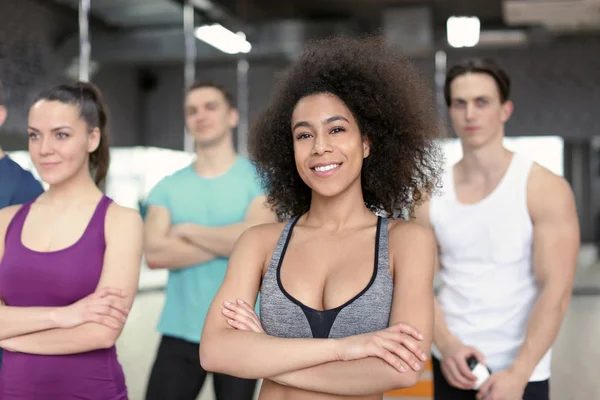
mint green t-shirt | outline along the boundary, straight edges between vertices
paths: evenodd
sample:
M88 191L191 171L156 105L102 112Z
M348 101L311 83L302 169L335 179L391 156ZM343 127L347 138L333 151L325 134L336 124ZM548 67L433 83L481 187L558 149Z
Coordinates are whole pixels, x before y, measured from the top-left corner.
M223 175L213 178L203 178L195 172L193 164L176 172L160 181L151 191L147 199L147 206L165 206L170 212L172 224L189 223L212 227L228 225L244 221L250 203L263 192L253 164L245 158L238 156L232 168ZM205 263L178 270L169 270L164 307L158 323L158 331L165 335L176 337L194 343L199 343L206 315L212 301L224 279L228 258L219 257Z

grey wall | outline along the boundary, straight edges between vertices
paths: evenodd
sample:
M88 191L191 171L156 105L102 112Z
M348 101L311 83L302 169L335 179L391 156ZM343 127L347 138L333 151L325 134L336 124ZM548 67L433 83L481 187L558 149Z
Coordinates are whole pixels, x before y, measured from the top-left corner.
M57 40L77 28L77 22L57 11L30 0L0 0L0 75L4 88L4 102L8 109L8 118L3 127L4 134L23 133L29 104L36 92L51 83L62 79L66 66L64 61L57 58L53 50Z
M143 105L145 118L143 122L144 144L152 146L159 146L180 150L183 146L183 135L184 129L183 116L184 78L182 65L149 68L144 72L155 85L145 93ZM248 74L249 90L249 119L250 123L267 104L270 93L274 83L273 75L285 67L286 63L280 60L267 60L259 62L253 62L250 66ZM236 64L205 65L198 65L196 72L196 79L211 81L225 86L237 99L237 81Z

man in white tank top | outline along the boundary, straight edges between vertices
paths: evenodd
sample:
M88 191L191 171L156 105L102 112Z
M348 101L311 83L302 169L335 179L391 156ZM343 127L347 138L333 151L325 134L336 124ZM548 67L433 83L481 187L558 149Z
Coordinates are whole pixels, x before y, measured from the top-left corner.
M460 139L464 157L446 172L441 191L416 211L416 220L433 228L439 247L439 276L441 284L436 303L433 355L435 399L548 400L551 363L551 350L570 300L579 246L579 228L574 199L570 186L564 179L519 154L512 153L503 147L504 127L512 113L513 105L509 99L510 81L506 73L491 60L467 60L449 70L444 90L454 130ZM482 384L471 370L467 361L472 356L491 371L492 375Z

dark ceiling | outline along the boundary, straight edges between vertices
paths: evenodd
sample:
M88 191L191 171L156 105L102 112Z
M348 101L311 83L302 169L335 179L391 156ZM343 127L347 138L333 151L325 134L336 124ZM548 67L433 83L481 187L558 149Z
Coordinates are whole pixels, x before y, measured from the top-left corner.
M339 18L372 19L380 16L383 9L390 7L407 7L417 5L426 5L432 7L435 25L444 25L448 17L454 15L471 15L479 17L483 24L497 25L502 23L502 0L282 0L278 1L270 0L214 0L231 13L248 22L252 22L276 19L287 19L296 18L312 20L316 19Z

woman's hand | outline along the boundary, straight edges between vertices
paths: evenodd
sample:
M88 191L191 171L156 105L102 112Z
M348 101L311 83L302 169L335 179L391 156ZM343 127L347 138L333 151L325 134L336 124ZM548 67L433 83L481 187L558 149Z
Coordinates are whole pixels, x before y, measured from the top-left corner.
M118 329L123 326L129 313L129 310L121 299L126 296L121 289L111 288L102 288L71 305L59 308L54 315L54 319L60 328L72 328L90 322L101 324L113 329Z
M265 333L260 322L260 319L253 309L245 302L238 298L235 303L225 302L222 312L227 319L228 324L237 330L250 331L258 333Z
M409 368L416 371L421 369L427 359L427 355L420 347L418 342L422 340L421 334L413 327L407 324L401 323L397 323L386 329L361 335L350 336L345 338L339 339L340 344L339 359L342 361L356 360L369 357L377 357L385 361L400 372L405 372Z

